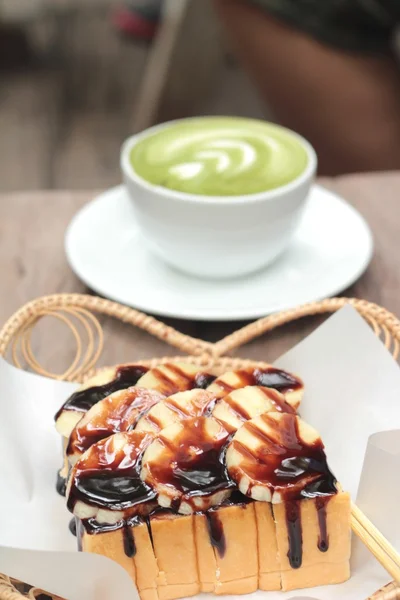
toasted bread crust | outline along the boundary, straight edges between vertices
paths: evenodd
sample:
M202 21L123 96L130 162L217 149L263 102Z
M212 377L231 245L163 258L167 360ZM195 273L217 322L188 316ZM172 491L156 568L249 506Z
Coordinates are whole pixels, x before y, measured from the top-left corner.
M125 568L136 585L142 600L172 600L205 592L217 594L247 594L259 589L266 591L281 590L291 590L343 582L349 578L350 536L350 499L348 494L340 492L329 500L326 510L329 535L329 549L322 553L318 548L319 523L314 499L300 501L303 543L302 566L296 570L291 567L287 556L289 548L284 504L273 505L257 502L241 505L223 506L215 511L223 533L223 547L213 544L210 535L210 524L206 513L183 516L167 512L156 513L150 517L151 537L147 524L143 522L129 527L136 551L130 557L125 551L124 528L92 534L83 529L82 540L82 549L109 557Z

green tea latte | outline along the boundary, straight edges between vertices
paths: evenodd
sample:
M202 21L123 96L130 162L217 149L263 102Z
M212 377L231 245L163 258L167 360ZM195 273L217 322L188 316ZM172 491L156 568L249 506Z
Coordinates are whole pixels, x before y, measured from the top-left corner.
M206 117L178 121L145 136L131 149L130 160L134 171L141 177L152 184L178 191L192 194L212 196L228 196L252 194L277 188L294 180L304 171L308 161L306 150L298 139L287 130L266 122L249 119L222 117Z

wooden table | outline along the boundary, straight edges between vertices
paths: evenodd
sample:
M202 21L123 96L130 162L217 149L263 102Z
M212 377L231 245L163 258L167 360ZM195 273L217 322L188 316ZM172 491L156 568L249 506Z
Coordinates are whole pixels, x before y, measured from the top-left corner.
M94 196L94 192L43 191L28 193L12 193L0 195L0 258L1 294L0 317L1 324L23 304L40 295L65 292L89 293L87 289L74 275L67 264L63 248L64 231L71 218L80 207ZM371 226L375 239L375 254L369 269L357 283L344 293L348 296L363 298L380 304L400 316L400 217L397 211L400 194L400 172L354 175L320 181L325 185L343 195L363 214ZM106 364L177 353L176 351L142 332L109 320L103 320L106 344L100 364ZM57 322L49 319L38 326L33 339L33 348L41 362L55 370L63 370L69 363L73 354L73 339ZM272 360L307 334L319 323L317 319L306 319L287 326L263 338L254 341L240 351L241 356L266 360ZM172 325L184 332L210 341L214 341L233 331L244 323L211 323L166 319Z

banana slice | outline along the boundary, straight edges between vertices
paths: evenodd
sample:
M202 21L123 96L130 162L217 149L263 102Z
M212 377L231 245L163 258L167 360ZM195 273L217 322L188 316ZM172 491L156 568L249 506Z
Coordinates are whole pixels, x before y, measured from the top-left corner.
M195 388L205 388L215 379L214 375L204 372L197 366L184 363L168 363L155 367L149 371L138 381L137 385L141 387L155 389L167 396L169 396L178 392L188 390Z
M132 387L115 392L94 405L76 425L70 436L66 452L70 463L72 467L84 452L95 443L118 432L124 432L134 429L139 419L165 397L157 391L138 387Z
M215 419L208 417L199 417L175 423L163 430L159 435L148 447L144 454L141 474L142 480L158 493L158 504L163 507L170 508L182 514L188 514L205 510L222 502L230 496L233 485L228 476L223 458L224 451L229 435L225 428Z
M154 405L138 422L136 426L136 431L147 431L155 433L159 432L173 423L193 417L198 417L207 414L215 401L214 395L202 389L194 389L175 394L166 398L159 403Z
M126 364L102 370L94 377L85 382L77 391L68 398L56 415L56 430L65 437L69 437L72 430L86 412L96 403L115 392L135 385L149 389L154 389L166 395L170 395L179 391L195 388L205 388L214 380L216 376L204 372L194 365L182 363L168 363L150 370L142 365Z
M261 414L269 412L282 412L295 414L295 410L285 399L285 397L274 389L257 386L247 386L236 390L225 396L216 403L212 412L212 416L222 422L227 429L232 432L240 428L244 422L249 420Z
M251 367L234 371L227 372L216 378L212 384L208 386L207 390L215 394L219 398L223 397L234 390L248 386L258 386L275 389L284 395L287 402L297 410L303 397L304 389L304 385L301 379L283 370L270 366L262 368L257 368Z
M75 464L68 483L67 492L67 505L70 511L80 519L89 519L101 524L116 524L122 519L126 519L136 515L146 515L155 507L152 501L156 495L155 491L140 478L140 470L143 453L153 440L153 436L148 433L132 431L125 433L118 433L98 442L90 447Z
M228 447L226 455L226 463L229 475L237 484L241 492L255 500L277 503L287 500L322 495L336 494L336 482L328 467L323 444L317 431L294 414L280 413L265 413L247 422L237 431Z
M117 391L135 385L140 378L148 371L147 367L133 364L127 364L101 370L97 375L89 379L73 394L69 397L57 413L55 417L57 431L63 436L68 438L72 430L82 417L91 407L104 398Z

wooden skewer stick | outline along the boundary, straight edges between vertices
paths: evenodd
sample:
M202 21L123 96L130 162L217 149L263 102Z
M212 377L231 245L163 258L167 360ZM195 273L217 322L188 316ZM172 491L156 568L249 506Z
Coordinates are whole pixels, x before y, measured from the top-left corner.
M351 515L351 522L352 528L355 533L373 554L380 563L397 582L400 583L400 555L390 543L355 504L352 504Z

